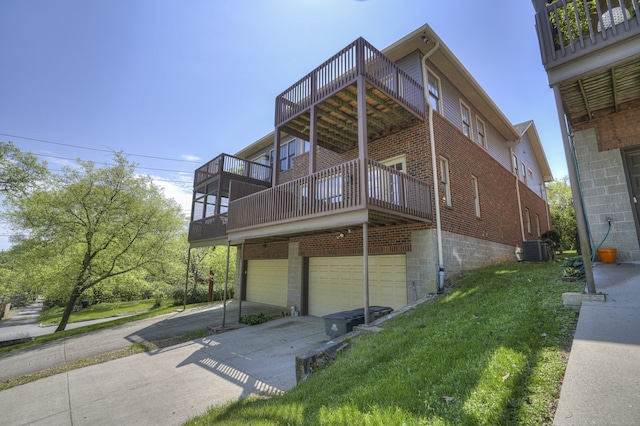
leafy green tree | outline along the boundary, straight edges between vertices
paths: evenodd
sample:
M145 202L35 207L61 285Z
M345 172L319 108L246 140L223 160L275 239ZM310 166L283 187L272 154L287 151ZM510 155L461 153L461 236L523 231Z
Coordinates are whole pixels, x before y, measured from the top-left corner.
M575 248L575 238L577 230L577 226L575 210L572 195L571 188L568 182L568 176L560 180L555 180L547 185L547 194L553 226L560 236L560 244L563 250L570 250Z
M176 203L165 198L160 189L151 182L150 178L135 175L134 165L117 152L114 156L115 165L99 168L92 162L78 161L80 167L76 169L66 168L62 174L52 176L46 183L22 197L11 197L6 200L5 218L17 228L24 230L26 235L21 243L30 245L32 249L27 257L30 265L22 264L31 277L39 281L46 292L66 301L62 319L56 331L64 330L76 303L87 290L128 277L136 278L139 272L162 264L173 241L185 234L184 220Z
M5 143L0 141L0 194L19 194L23 193L34 186L39 181L40 181L47 175L48 171L46 164L38 161L37 157L30 153L24 153L16 147L10 142Z

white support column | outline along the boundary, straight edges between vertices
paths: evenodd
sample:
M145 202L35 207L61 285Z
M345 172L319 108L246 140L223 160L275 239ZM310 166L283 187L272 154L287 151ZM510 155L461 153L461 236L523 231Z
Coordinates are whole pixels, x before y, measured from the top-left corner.
M583 200L579 185L579 178L577 169L574 160L572 147L569 138L569 132L565 117L565 112L562 106L562 100L559 87L557 85L553 87L560 125L569 176L570 180L574 206L575 210L579 237L585 271L586 285L587 294L596 294L595 280L594 279L591 258L591 251L589 233L583 208Z

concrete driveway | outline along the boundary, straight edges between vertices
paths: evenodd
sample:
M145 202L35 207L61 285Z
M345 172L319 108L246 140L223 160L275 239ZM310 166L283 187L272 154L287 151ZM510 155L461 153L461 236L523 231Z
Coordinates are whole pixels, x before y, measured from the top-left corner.
M219 405L256 393L272 394L288 390L295 386L295 357L329 340L325 333L323 319L312 317L285 317L262 324L238 329L155 351L128 357L50 377L0 392L0 413L2 424L19 425L157 425L179 425L190 418L203 413L210 405Z

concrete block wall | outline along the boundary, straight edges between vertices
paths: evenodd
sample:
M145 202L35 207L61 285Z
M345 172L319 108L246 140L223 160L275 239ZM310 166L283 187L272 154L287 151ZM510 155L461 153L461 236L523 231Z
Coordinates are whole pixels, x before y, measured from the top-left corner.
M445 268L445 275L447 279L465 272L493 264L518 261L517 260L515 247L449 232L443 232L443 244Z
M241 288L242 278L245 272L242 267L243 263L243 253L242 246L236 246L236 258L235 269L234 294L235 294L234 298L240 300ZM242 295L243 297L247 295Z
M449 280L462 273L492 264L507 262L513 262L517 260L515 247L454 233L443 231L443 258L445 270L445 280ZM407 253L407 268L408 302L410 303L426 295L437 291L438 256L437 247L437 234L435 230L416 231L412 234L413 250ZM414 284L417 289L414 293Z
M607 217L612 219L612 229L601 247L617 248L617 261L640 261L640 250L634 217L627 184L622 155L619 148L605 151L599 151L595 129L587 129L574 133L574 142L581 181L586 213L594 242L596 247L601 243L607 232L608 226Z
M406 253L407 275L407 286L408 304L412 303L421 298L437 292L437 282L438 262L436 230L421 230L412 232L412 250Z
M289 242L288 267L288 279L287 302L287 307L296 306L296 310L300 311L303 303L303 291L302 293L304 276L304 258L299 255L299 242Z

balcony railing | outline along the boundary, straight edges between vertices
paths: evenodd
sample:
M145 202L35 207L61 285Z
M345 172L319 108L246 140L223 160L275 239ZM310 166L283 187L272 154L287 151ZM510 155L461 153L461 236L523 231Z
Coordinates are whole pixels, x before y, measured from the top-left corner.
M360 170L362 166L359 160L350 161L299 179L282 184L231 202L229 206L229 219L227 227L229 231L259 227L342 213L348 211L367 208L383 215L407 218L411 220L430 220L432 216L431 196L430 189L426 182L421 181L389 167L368 159L365 166L367 170L367 195L364 201L361 196Z
M422 86L364 39L359 38L286 90L276 98L276 106L275 125L278 126L306 110L313 104L320 102L346 86L352 84L358 75L364 75L369 82L384 90L403 103L405 107L421 118L425 117L425 106L424 95Z
M194 177L194 187L195 187L219 174L223 172L244 177L248 179L262 182L271 183L271 167L261 164L242 159L226 154L222 154L196 169Z
M227 213L226 213L190 222L189 229L188 241L194 242L216 238L224 237L228 234L226 228L227 222Z
M589 54L614 44L636 36L640 33L640 8L637 0L558 0L549 4L547 0L533 0L536 13L536 24L542 57L542 61L546 69L556 66L583 55Z

